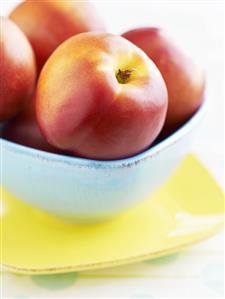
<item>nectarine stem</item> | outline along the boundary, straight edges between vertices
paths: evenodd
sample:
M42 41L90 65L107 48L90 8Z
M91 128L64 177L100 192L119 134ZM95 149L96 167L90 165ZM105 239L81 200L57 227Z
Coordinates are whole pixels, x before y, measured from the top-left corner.
M123 70L119 69L116 75L116 77L119 83L124 84L128 82L132 73L135 69L126 70L122 71Z

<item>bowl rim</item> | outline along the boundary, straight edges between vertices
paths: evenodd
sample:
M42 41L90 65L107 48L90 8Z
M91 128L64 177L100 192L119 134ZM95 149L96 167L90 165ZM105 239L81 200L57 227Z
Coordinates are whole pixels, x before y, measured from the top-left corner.
M155 156L165 149L171 146L187 135L199 122L204 115L207 109L208 102L205 98L203 102L195 113L191 116L189 120L173 133L162 141L156 144L144 151L134 156L118 160L94 160L85 158L81 158L72 156L68 156L61 154L47 152L22 145L16 143L5 139L0 136L1 161L3 159L2 149L9 150L9 151L27 156L47 162L63 164L69 166L74 166L82 168L125 168L133 166L139 164L139 163Z

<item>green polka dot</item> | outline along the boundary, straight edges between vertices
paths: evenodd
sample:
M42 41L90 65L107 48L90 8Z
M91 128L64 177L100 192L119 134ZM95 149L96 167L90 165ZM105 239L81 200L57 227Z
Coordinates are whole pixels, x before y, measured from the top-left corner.
M203 282L205 285L219 294L223 295L224 293L224 268L223 261L220 262L212 263L211 263L205 266L203 270L202 271L202 278Z
M50 275L39 275L31 276L32 281L37 285L43 288L48 289L55 290L64 289L68 287L72 286L77 279L78 277L78 273L74 272L73 273L69 273Z
M152 264L165 264L170 263L174 261L178 258L179 254L177 253L173 253L175 254L172 254L156 258L150 259L145 261L145 263Z

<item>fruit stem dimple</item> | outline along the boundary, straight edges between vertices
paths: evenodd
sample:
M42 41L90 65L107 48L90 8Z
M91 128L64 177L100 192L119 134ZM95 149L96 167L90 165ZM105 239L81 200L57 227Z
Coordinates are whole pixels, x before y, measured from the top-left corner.
M131 75L135 70L133 67L132 69L128 70L130 69L122 71L123 70L119 69L116 75L116 77L118 81L120 84L124 84L128 82L131 76Z

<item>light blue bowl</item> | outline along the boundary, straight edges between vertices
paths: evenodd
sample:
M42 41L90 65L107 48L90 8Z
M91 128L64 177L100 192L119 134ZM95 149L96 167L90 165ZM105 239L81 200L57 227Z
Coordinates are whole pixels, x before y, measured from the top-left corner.
M150 194L158 188L170 175L188 151L192 139L197 125L200 121L205 111L206 102L202 106L188 122L172 135L163 141L142 153L130 158L116 161L97 161L72 157L49 153L30 148L1 139L2 163L2 184L9 192L26 203L70 222L88 223L102 221L113 217L142 201Z

